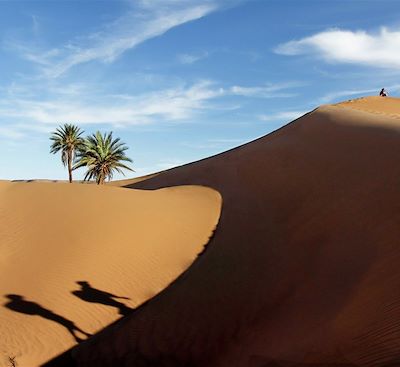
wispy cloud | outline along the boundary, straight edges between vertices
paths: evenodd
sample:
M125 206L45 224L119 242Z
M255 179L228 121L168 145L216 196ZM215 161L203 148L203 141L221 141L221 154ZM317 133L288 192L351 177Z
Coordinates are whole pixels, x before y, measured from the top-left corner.
M70 94L66 94L65 90L46 99L36 99L15 95L9 96L0 101L0 112L3 118L12 118L19 123L30 121L42 124L55 124L61 121L74 121L85 124L135 125L147 124L156 121L177 121L191 118L195 113L209 108L207 101L222 95L222 89L215 88L211 81L201 81L188 86L183 86L137 95L95 95L93 99L87 99L84 93L79 93L79 89L71 87Z
M19 139L24 137L25 135L24 133L20 131L20 129L15 126L0 126L0 137L9 139L14 140Z
M184 164L188 162L181 159L163 159L155 165L156 170L164 170L172 168L183 165Z
M236 85L231 87L229 91L230 94L240 96L247 97L266 98L287 97L291 97L296 96L296 93L281 92L282 91L299 87L304 86L304 83L292 82L287 83L269 84L262 86L240 86Z
M186 54L182 54L178 55L178 61L182 64L192 64L196 62L206 58L209 56L208 52L202 52L200 53Z
M46 88L46 95L41 95L40 88L36 98L35 93L38 86L25 85L25 88L12 84L9 91L3 93L0 103L0 114L4 122L12 118L17 124L35 123L53 125L63 121L78 122L82 124L107 124L115 126L129 126L156 123L186 121L191 120L195 115L208 110L226 110L228 105L222 97L231 96L260 97L270 98L283 96L275 91L290 87L290 83L278 85L243 87L238 86L228 87L219 86L217 82L207 80L203 80L190 84L182 84L170 88L136 94L111 94L103 91L97 92L97 85L89 87L76 83L64 85L52 84Z
M40 29L40 26L38 17L35 15L31 15L32 23L32 30L35 35L37 35Z
M355 31L336 29L332 29L298 40L291 41L280 45L275 49L276 53L289 56L308 54L312 54L320 57L329 62L343 63L365 65L380 68L393 68L400 69L400 59L397 54L400 48L400 30L390 30L382 26L378 33L369 33L363 30Z
M152 163L146 166L139 166L135 167L135 172L137 176L141 176L166 170L172 168L180 166L191 162L191 160L185 160L174 158L168 158L166 159L162 159Z
M342 99L346 97L359 97L373 94L377 96L382 86L378 85L374 88L363 89L357 90L345 90L337 91L326 94L320 98L319 103L328 103ZM385 88L389 93L394 92L398 92L400 89L400 84L393 84L395 85L390 85Z
M325 95L320 99L320 103L329 103L331 102L345 97L360 96L373 93L377 94L377 90L376 88L374 89L352 90L346 90L329 93Z
M112 62L125 52L150 39L161 35L173 28L188 22L199 19L221 7L217 1L180 1L166 0L158 5L154 2L141 1L133 3L130 10L110 24L106 24L95 33L89 34L49 50L39 50L19 45L15 46L23 57L44 67L43 74L48 77L57 77L65 73L74 66L93 61L108 63ZM37 19L33 17L34 27L37 27Z
M230 138L220 138L218 139L209 139L208 142L218 144L225 144L240 143L244 141L244 139Z
M247 140L243 139L228 139L224 138L224 139L220 138L222 139L207 139L201 142L182 142L181 145L184 146L194 149L226 149L233 146L237 146L244 143Z
M283 111L285 112L280 112L267 115L268 114L263 114L258 116L259 120L264 121L278 121L276 122L285 121L291 121L296 119L304 115L308 111Z

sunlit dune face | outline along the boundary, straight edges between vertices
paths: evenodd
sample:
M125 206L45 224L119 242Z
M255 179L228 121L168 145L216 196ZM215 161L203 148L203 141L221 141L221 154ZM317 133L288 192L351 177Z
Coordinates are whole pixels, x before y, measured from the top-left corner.
M218 222L221 205L221 197L216 191L203 187L185 186L153 191L145 191L90 185L70 185L54 183L20 183L0 182L0 354L0 366L9 366L8 357L16 356L16 362L22 366L34 366L42 363L87 338L112 322L135 311L136 307L161 291L189 267L206 245Z
M391 117L400 118L400 98L386 97L381 97L378 96L374 97L368 97L356 99L336 104L336 106L354 109L372 113L376 114L380 114Z

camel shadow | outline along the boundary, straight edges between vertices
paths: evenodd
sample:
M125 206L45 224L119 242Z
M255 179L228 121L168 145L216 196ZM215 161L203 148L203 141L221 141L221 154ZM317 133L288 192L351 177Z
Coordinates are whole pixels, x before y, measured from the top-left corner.
M129 300L129 298L115 295L92 287L87 281L79 281L75 282L82 288L81 289L70 292L75 296L79 298L84 301L92 303L97 303L117 308L120 315L125 316L131 313L133 309L120 302L114 299L122 299Z
M77 326L76 326L74 322L43 307L39 304L34 302L25 300L23 296L14 294L9 294L4 296L10 300L3 306L13 311L27 315L38 316L43 318L57 323L67 329L67 330L74 338L78 343L84 340L77 335L81 334L87 337L92 336L84 331Z

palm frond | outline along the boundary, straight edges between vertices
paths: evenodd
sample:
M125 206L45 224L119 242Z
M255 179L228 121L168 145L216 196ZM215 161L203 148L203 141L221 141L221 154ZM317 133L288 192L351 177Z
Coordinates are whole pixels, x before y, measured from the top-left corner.
M103 183L106 179L111 180L115 172L123 174L123 169L133 171L133 169L121 162L133 162L125 153L128 148L119 138L113 138L113 132L102 134L98 131L97 132L87 137L81 147L77 152L77 161L73 168L76 169L84 166L88 169L83 180L88 180L95 179L98 184Z
M50 147L50 153L55 154L61 151L61 159L64 166L68 166L70 171L72 170L70 168L74 162L76 158L76 151L82 148L85 140L80 136L85 132L77 126L72 124L65 124L60 126L51 134L50 139L52 143Z

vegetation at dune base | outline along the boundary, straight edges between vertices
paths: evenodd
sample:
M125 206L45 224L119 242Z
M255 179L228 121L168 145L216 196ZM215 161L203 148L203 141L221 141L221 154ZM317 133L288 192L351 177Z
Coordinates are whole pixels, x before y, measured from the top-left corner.
M105 133L103 136L98 130L96 133L86 138L78 150L76 163L72 169L77 169L81 167L86 167L87 171L84 178L84 181L94 179L99 184L103 184L106 179L111 180L115 171L122 174L124 169L131 171L134 171L124 163L127 162L133 162L125 153L128 148L125 143L121 142L119 138L113 138L113 132Z
M68 167L69 178L69 182L72 183L72 175L73 165L76 157L76 153L78 149L82 148L84 141L84 139L80 136L85 132L78 127L74 125L70 124L64 124L56 129L51 135L50 140L53 142L49 151L54 154L61 152L61 157L63 165Z

